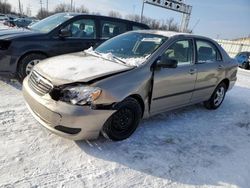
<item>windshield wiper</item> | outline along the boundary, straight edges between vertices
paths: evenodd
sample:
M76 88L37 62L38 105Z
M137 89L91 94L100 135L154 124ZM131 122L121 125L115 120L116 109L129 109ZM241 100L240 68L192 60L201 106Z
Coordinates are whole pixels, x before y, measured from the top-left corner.
M117 60L122 63L126 65L126 62L117 57L112 54L112 57L116 60Z
M93 52L100 57L104 59L111 60L103 56L103 54L97 51L93 50L92 52ZM125 62L119 58L115 56L110 52L108 53L112 54L112 58L126 65L126 62Z

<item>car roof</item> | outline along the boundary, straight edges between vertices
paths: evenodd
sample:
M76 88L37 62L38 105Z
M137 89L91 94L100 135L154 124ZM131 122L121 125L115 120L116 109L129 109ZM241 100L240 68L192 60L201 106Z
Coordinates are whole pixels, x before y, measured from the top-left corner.
M196 38L208 40L212 40L210 38L198 35L196 35L188 33L177 32L171 31L155 30L139 30L137 31L131 31L134 32L145 33L149 34L153 34L160 35L170 38L170 37L179 36L193 37Z
M101 18L105 18L117 20L128 22L132 23L136 23L138 25L147 26L145 27L149 28L149 26L143 23L133 21L125 19L112 17L108 16L99 15L84 13L67 12L66 12L62 13L56 13L59 14L66 15L75 17L78 16L84 16L82 15L87 16L91 16Z

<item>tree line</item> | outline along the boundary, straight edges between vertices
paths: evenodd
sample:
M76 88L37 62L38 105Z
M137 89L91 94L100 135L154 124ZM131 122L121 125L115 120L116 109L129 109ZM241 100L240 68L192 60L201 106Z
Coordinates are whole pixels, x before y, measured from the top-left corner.
M42 19L47 17L56 13L65 12L66 12L89 13L97 15L101 15L101 13L97 12L90 12L89 9L82 5L76 8L77 7L71 7L71 5L69 4L61 3L56 6L53 11L49 11L44 8L41 8L38 12L36 16L37 19ZM158 20L147 17L144 16L142 19L142 23L147 24L150 28L155 29L164 30L175 31L179 31L179 26L174 20L174 18L170 18L163 20ZM139 15L135 14L130 14L123 17L119 12L115 11L109 11L108 16L119 18L123 18L129 20L137 22L141 22L141 18ZM13 7L6 1L8 0L0 0L0 13L8 14L13 13L11 14L15 13L17 14L15 10L12 10ZM27 11L26 15L30 16L29 13L31 8L27 6ZM25 13L20 13L24 15L25 17Z

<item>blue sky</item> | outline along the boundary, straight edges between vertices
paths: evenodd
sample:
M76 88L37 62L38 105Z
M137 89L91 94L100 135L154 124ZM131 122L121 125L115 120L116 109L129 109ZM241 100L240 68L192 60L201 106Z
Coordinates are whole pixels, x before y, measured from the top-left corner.
M185 2L193 6L193 9L189 26L191 30L199 19L198 25L193 30L195 34L203 35L214 38L220 38L227 39L250 36L250 0L186 0ZM136 14L140 14L143 0L74 0L76 6L84 5L92 12L100 12L106 15L109 11L114 10L119 12L123 15L134 13ZM146 5L145 8L144 15L153 18L161 20L167 19L173 17L177 23L181 22L182 15L178 13L149 5ZM40 0L21 0L24 5L24 11L29 3L32 8L32 14L35 15L40 6L39 3ZM59 3L70 3L70 0L49 0L49 8L52 9ZM18 0L8 0L13 6L17 6ZM44 4L47 0L43 0Z

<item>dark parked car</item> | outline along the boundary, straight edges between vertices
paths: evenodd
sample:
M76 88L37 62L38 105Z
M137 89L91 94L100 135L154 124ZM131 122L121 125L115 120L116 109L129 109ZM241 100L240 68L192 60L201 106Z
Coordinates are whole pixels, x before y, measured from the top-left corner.
M29 26L33 21L32 19L28 18L19 18L15 19L10 19L4 22L4 26L5 25L12 27L18 27L25 28Z
M82 14L72 13L60 13L49 17L34 24L27 29L5 30L0 31L0 74L17 77L19 80L23 80L24 77L30 73L34 65L40 62L40 60L57 55L81 51L100 44L106 40L120 34L130 30L149 29L147 25L126 20L102 16Z
M6 15L2 14L0 14L0 21L4 21L9 19L8 18Z
M249 69L250 67L250 52L241 52L237 54L235 58L237 61L239 65L239 67L243 68L244 69Z

